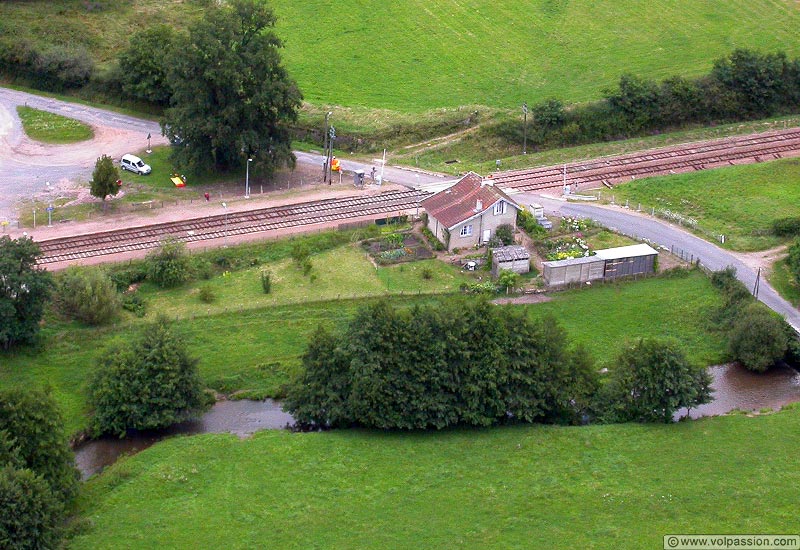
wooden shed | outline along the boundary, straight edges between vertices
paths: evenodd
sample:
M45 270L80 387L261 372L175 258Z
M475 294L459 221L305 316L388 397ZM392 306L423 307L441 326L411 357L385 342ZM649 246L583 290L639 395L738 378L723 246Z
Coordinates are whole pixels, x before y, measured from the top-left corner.
M530 272L530 253L524 246L516 245L511 245L492 249L492 267L491 272L493 277L497 277L501 270L508 270L521 274Z

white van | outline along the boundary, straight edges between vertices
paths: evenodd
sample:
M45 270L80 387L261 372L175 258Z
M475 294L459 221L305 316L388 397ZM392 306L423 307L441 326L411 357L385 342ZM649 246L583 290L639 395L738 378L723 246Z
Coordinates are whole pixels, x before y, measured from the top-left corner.
M131 154L125 154L121 160L120 165L123 170L127 170L142 175L150 174L151 170L150 166L142 161L139 157Z

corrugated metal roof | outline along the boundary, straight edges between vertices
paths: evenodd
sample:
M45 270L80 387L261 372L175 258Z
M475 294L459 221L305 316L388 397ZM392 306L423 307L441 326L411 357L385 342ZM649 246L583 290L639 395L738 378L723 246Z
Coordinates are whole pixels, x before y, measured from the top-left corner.
M572 258L561 260L551 261L547 261L543 262L543 266L554 267L559 267L589 263L601 261L605 260L596 256L586 256L584 257Z
M658 255L658 252L647 244L639 244L634 245L598 250L595 253L597 256L605 260L611 260L634 257L654 255Z
M492 249L492 258L497 260L499 262L503 262L519 260L530 260L530 252L523 246L515 245L508 246Z

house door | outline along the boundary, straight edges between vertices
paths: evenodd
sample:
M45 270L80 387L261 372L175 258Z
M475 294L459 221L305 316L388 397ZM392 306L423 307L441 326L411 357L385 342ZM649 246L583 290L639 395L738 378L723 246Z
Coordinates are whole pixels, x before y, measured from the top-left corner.
M490 239L490 229L486 229L483 231L483 235L482 242L484 243L488 242Z

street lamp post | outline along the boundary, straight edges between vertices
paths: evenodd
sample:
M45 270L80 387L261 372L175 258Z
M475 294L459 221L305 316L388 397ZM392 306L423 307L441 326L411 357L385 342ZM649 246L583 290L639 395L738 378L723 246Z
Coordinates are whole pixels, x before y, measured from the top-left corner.
M247 161L246 170L246 181L245 198L248 199L250 198L250 194L249 173L249 166L253 159L248 157Z
M224 223L224 247L227 248L228 244L228 229L227 225L228 221L228 214L227 205L224 201L221 206L223 207L225 212Z
M524 122L523 127L524 131L523 150L523 155L527 155L527 119L528 107L525 101L522 106L523 113L524 117Z

